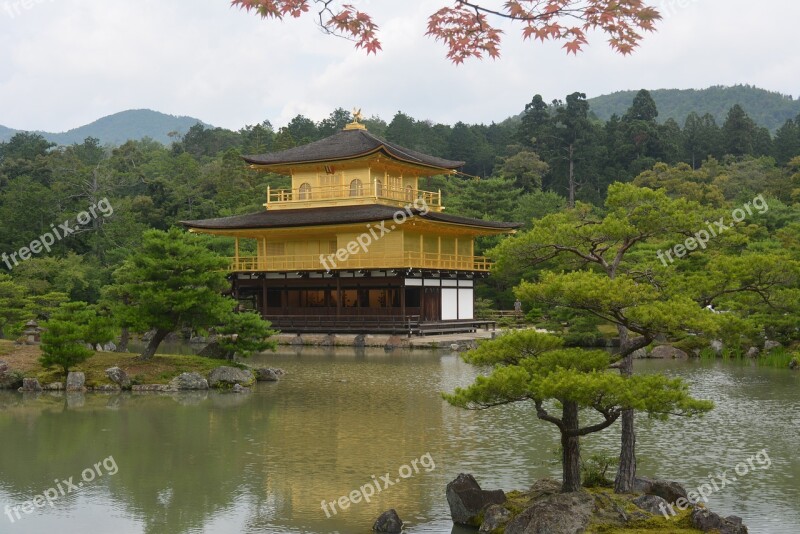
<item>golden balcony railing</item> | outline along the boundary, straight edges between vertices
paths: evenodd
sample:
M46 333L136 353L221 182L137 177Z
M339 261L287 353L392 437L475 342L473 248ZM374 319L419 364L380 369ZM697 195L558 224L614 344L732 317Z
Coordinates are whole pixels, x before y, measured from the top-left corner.
M344 261L337 258L335 254L249 257L231 258L230 272L272 272L295 271L312 271L346 269L406 269L410 268L488 272L493 262L486 257L431 253L424 253L407 251L387 254L350 254Z
M317 204L321 205L334 203L345 204L349 201L362 201L366 200L385 201L401 204L412 204L416 207L421 208L425 207L437 209L442 208L441 191L433 192L415 189L408 186L404 188L394 188L374 182L357 185L339 185L272 190L268 185L266 207L299 207Z

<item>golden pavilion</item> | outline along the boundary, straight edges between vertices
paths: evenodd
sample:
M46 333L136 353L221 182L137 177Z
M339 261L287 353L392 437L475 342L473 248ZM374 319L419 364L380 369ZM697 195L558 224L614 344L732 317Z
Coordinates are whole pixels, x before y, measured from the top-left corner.
M455 173L464 163L431 156L393 144L370 133L356 115L354 121L330 137L301 146L263 155L243 157L252 169L291 176L291 189L267 189L265 210L245 215L182 222L190 231L234 238L234 255L229 269L233 296L245 307L255 309L283 332L356 333L419 333L474 331L482 322L474 318L474 286L476 279L487 276L492 265L487 258L475 255L474 240L480 236L511 233L521 225L444 214L441 193L419 190L420 177ZM242 256L242 248L254 251Z

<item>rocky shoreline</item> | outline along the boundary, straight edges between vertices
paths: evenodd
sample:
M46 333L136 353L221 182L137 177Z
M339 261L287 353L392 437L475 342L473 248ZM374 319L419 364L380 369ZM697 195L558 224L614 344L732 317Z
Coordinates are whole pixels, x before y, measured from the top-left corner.
M0 389L14 389L22 393L34 393L46 391L64 391L70 393L130 391L136 393L159 392L198 391L213 389L238 393L246 393L256 382L277 382L286 374L284 370L277 368L243 368L227 366L217 367L205 376L195 372L185 372L175 377L168 384L135 384L125 371L119 367L106 368L105 374L112 383L95 386L87 386L84 372L70 372L65 382L54 382L42 385L37 378L25 377L23 373L12 370L6 362L0 360Z
M538 480L526 491L483 490L472 475L462 473L446 486L446 496L454 524L478 529L481 534L563 534L633 532L642 532L667 534L711 532L721 534L747 534L748 530L739 517L731 516L724 518L691 499L685 488L678 483L641 477L636 480L636 493L619 495L609 488L585 488L579 492L561 493L561 482L548 478ZM395 510L391 509L381 515L372 526L374 532L402 533L403 523Z

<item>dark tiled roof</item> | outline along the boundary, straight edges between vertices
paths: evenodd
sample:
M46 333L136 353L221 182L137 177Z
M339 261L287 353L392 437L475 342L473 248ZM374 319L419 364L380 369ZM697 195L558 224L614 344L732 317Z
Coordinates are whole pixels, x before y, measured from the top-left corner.
M382 139L370 133L366 130L355 129L344 130L324 139L304 145L285 150L261 155L243 156L244 160L250 164L263 165L283 165L318 162L320 163L340 161L359 157L376 152L382 152L396 159L406 162L424 166L452 170L463 166L465 162L447 160L408 149Z
M189 228L213 230L237 230L267 228L281 228L320 225L329 225L378 221L391 219L399 210L395 207L373 204L373 205L328 207L262 211L256 213L213 219L184 221L180 223ZM513 229L521 227L520 223L489 221L434 212L423 215L414 210L415 215L427 220L492 229Z

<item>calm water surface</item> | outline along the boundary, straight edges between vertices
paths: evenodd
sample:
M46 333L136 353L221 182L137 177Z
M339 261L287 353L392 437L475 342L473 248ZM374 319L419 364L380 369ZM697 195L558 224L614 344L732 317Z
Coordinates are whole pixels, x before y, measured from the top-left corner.
M254 358L257 363L285 368L289 373L280 383L260 383L251 394L88 394L84 396L0 394L0 514L7 504L20 504L72 477L77 484L84 470L111 456L117 474L100 465L103 476L12 523L7 515L0 516L0 533L107 532L116 534L245 533L367 533L380 511L396 507L410 534L463 532L452 528L444 494L445 485L460 472L472 472L485 488L523 489L538 477L560 474L554 453L558 436L551 425L537 421L531 406L513 405L482 412L468 412L448 406L438 394L470 383L478 371L450 353L341 349L287 349ZM727 469L729 479L738 464L765 448L772 467L749 472L710 497L710 507L721 514L741 514L752 533L784 534L800 532L800 374L731 364L695 362L637 362L637 372L663 372L689 380L695 395L716 401L717 409L703 419L660 422L639 418L638 448L640 473L667 476L694 488ZM388 474L395 482L402 471L408 477L328 518L321 506ZM584 453L617 453L617 427L584 441ZM415 474L411 462L428 454L435 465L419 463Z

